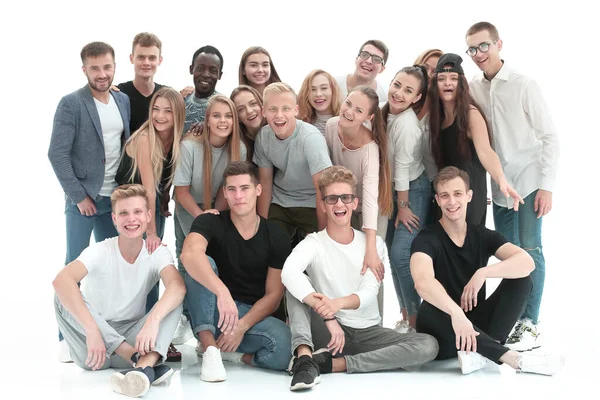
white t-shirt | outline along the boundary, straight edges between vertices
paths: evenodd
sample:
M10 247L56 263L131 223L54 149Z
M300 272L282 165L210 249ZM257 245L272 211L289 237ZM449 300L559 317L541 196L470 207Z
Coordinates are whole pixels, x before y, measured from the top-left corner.
M77 259L84 264L88 273L81 282L81 291L86 301L101 315L108 321L138 320L146 314L146 298L151 289L160 280L160 272L169 265L174 265L174 261L171 253L166 246L160 246L150 255L147 250L145 242L134 264L129 264L123 257L119 249L117 236L91 245L83 251Z
M311 293L318 292L323 294L332 299L348 296L354 294L360 298L360 307L355 310L340 310L336 315L340 323L351 328L361 329L380 324L381 319L377 299L380 284L369 268L365 274L361 275L366 248L366 234L354 229L354 239L349 245L341 244L330 238L326 229L319 232L311 233L295 247L291 254L287 259L282 270L282 280L287 289L293 296L301 301ZM389 269L389 261L386 246L382 238L378 236L376 242L378 254L386 269Z
M100 190L99 195L109 197L117 186L115 178L119 163L119 159L121 154L121 139L124 128L123 120L117 105L111 93L108 104L103 103L94 98L94 101L99 115L104 143L105 159L105 175L103 184Z

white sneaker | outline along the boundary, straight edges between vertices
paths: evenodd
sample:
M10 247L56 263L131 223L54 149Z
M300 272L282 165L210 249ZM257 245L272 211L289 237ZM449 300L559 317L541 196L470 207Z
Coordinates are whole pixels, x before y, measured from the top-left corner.
M244 364L243 359L242 361L243 353L237 352L221 352L221 354L222 360L237 364Z
M213 346L209 346L204 353L202 359L201 380L208 382L221 382L226 380L226 372L222 360L220 350Z
M516 325L513 332L506 342L505 346L512 350L521 352L535 349L540 347L540 343L538 342L539 334L537 327L530 319L524 318L526 319L519 320Z
M401 321L397 321L394 330L395 331L399 333L413 333L417 331L414 328L410 326L408 321L406 320L399 320Z
M476 352L469 352L468 354L464 351L458 351L458 360L462 373L462 374L466 375L477 370L482 369L487 365L488 359Z
M190 340L194 335L190 323L185 315L181 315L180 320L177 327L173 337L172 342L175 345L181 345Z
M517 363L521 372L526 372L547 375L553 375L560 371L564 364L564 356L559 354L548 354L524 353L519 356Z
M63 340L59 342L59 347L58 358L59 362L66 363L72 363L73 361L70 354L70 350L66 341L67 340Z

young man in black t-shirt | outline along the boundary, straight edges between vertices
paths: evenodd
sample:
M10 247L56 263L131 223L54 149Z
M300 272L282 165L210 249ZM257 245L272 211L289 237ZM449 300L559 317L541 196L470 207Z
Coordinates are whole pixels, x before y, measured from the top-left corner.
M532 284L529 274L534 268L533 260L524 250L510 243L500 234L487 228L466 223L467 206L472 197L468 174L454 167L448 167L441 170L434 180L435 198L442 211L442 218L434 225L420 232L412 244L410 266L416 290L423 299L417 318L417 331L433 335L439 342L438 359L446 359L458 356L460 366L464 375L486 366L488 359L500 364L505 363L517 370L548 375L552 375L560 370L563 364L563 357L555 354L545 354L519 353L504 346L510 332L525 308ZM486 299L485 290L485 278L504 278L490 298ZM500 263L487 265L489 258L493 254Z
M281 269L291 250L287 235L278 225L259 216L256 212L256 201L262 189L258 181L257 167L247 162L234 162L227 167L224 173L224 192L230 211L201 214L196 218L185 240L181 257L187 273L185 277L187 292L185 301L190 312L192 328L204 350L201 375L202 380L210 382L224 381L227 376L221 359L276 370L285 370L291 358L291 335L289 327L282 321L270 315L278 308L285 290L281 280Z

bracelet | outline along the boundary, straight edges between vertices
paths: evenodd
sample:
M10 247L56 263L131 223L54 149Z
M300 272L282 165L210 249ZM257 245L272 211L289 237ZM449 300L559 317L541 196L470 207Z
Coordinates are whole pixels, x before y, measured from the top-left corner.
M328 319L324 319L325 322L336 320L336 318L334 317Z

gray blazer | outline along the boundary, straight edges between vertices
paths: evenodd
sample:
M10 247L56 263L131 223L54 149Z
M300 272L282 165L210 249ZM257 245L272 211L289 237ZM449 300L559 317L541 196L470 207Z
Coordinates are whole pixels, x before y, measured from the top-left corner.
M104 181L105 169L105 154L102 130L99 115L90 89L88 85L62 98L58 105L54 118L52 134L48 154L49 159L56 175L68 199L76 204L84 200L88 194L93 200L97 197ZM123 93L111 91L123 120L124 132L122 138L122 143L130 137L130 102L128 96Z

